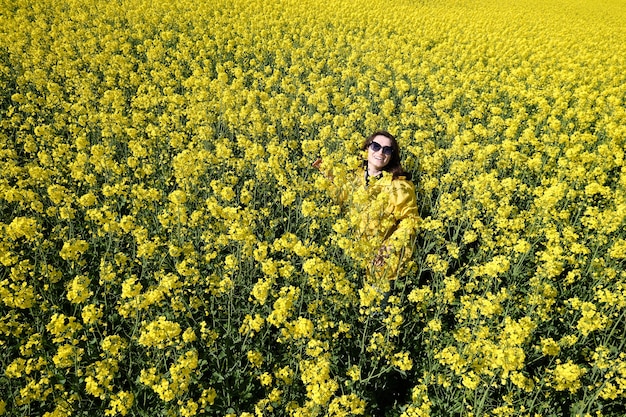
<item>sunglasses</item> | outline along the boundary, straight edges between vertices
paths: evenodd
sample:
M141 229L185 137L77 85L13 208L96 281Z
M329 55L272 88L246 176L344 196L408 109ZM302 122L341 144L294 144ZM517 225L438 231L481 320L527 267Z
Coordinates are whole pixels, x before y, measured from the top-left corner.
M373 152L377 152L382 149L383 154L387 155L391 155L393 152L393 147L391 146L382 146L378 143L374 141L372 142L371 142L369 146L370 148Z

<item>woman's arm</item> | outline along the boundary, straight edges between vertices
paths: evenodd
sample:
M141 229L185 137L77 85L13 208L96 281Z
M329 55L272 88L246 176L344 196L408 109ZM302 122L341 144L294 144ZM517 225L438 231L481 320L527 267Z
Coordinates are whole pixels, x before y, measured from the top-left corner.
M390 189L389 213L395 220L395 224L386 234L381 252L383 256L392 253L398 253L404 248L412 244L416 235L417 226L420 219L418 212L415 188L412 182L404 179L398 179L392 181Z
M312 164L313 168L317 169L324 178L329 181L329 185L325 187L327 190L330 197L338 204L342 207L344 207L348 199L349 194L355 186L355 182L351 180L346 180L345 176L339 174L336 180L332 170L324 170L322 166L323 162L321 158L317 158Z

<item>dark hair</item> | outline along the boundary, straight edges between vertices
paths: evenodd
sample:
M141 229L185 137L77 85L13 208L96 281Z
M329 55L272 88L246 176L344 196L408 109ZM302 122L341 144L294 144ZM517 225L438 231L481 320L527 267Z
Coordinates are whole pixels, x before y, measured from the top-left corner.
M377 131L370 135L364 142L361 149L366 151L376 136L383 136L388 138L392 143L393 150L390 161L383 169L383 170L392 174L392 178L395 179L400 177L404 177L408 180L411 180L412 174L405 171L401 165L399 144L398 143L394 136L387 132L380 130L382 131ZM367 167L367 161L364 161L364 166Z

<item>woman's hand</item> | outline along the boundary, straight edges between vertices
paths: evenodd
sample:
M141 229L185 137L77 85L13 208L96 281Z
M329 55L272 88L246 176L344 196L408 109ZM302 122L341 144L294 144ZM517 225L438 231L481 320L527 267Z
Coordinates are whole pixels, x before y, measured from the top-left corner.
M321 171L322 159L318 157L312 164L312 167L316 169L322 173L322 175L330 181L333 181L334 179L333 175L326 173Z
M377 267L381 267L385 264L386 260L390 256L391 252L391 247L384 245L382 246L381 246L378 252L373 261L373 265Z

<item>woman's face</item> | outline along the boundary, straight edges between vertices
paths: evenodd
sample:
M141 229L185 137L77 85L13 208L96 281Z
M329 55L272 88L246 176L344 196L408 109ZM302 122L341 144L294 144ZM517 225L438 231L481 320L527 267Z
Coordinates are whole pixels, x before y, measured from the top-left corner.
M371 144L368 148L368 168L373 169L377 171L381 171L390 161L392 156L390 152L387 151L387 153L384 151L393 147L392 140L384 136L381 135L374 137L372 143L377 143L379 148L376 152L371 148L377 146Z

